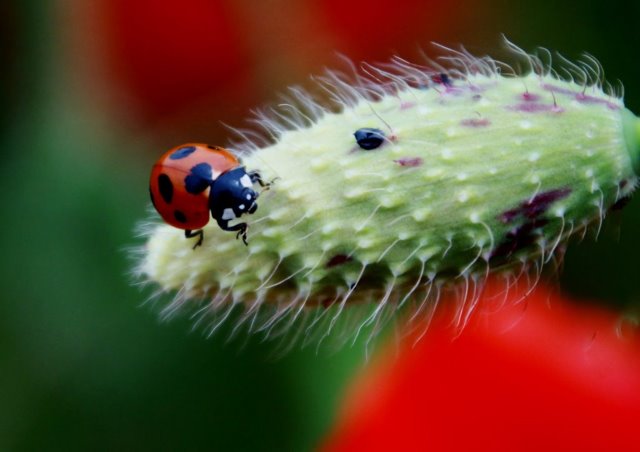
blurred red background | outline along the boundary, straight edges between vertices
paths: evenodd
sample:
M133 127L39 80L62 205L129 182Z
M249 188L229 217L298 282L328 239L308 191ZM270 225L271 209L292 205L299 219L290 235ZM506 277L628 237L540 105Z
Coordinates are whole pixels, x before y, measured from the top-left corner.
M618 313L575 302L540 283L527 297L525 283L506 292L504 284L494 281L482 296L474 313L464 327L453 327L454 309L460 302L450 297L441 301L441 307L424 335L421 329L401 341L399 347L389 346L352 384L338 420L322 451L377 451L400 450L458 451L479 450L495 451L586 450L629 450L637 441L637 420L640 415L640 332L635 325L623 321Z
M250 109L272 100L289 85L305 83L311 74L319 74L324 68L342 64L336 54L340 53L355 61L384 61L396 54L415 59L431 40L459 42L470 30L467 24L472 12L461 3L428 2L417 0L392 1L386 0L362 1L311 0L296 2L273 0L263 2L218 0L183 0L151 1L100 0L95 2L66 2L62 14L76 26L68 30L67 58L79 76L83 76L93 98L102 97L103 107L109 107L116 117L128 117L127 127L152 128L155 134L180 141L199 139L220 140L228 133L218 121L237 125L247 118ZM481 12L473 11L474 21L481 21Z

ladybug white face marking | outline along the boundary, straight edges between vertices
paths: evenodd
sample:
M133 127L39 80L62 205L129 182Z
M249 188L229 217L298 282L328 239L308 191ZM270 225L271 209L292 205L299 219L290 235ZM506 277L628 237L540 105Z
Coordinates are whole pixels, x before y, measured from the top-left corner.
M224 210L221 218L224 220L231 220L236 218L232 208L225 208Z
M239 207L240 210L244 210L245 209L245 205L244 204L240 204Z
M243 186L247 188L252 188L253 184L249 176L245 174L245 175L240 178L240 182L242 185Z

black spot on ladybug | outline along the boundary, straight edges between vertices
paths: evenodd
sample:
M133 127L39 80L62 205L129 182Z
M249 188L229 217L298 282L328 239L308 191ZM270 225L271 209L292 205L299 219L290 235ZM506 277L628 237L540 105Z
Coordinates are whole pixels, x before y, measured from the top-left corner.
M191 168L191 172L185 179L185 187L188 193L194 194L198 194L205 190L212 183L212 169L210 165L206 163L200 163Z
M159 191L165 203L170 204L172 200L173 196L173 185L168 175L163 173L158 176L158 185Z
M186 223L187 221L186 215L181 211L179 210L175 210L174 213L174 217L178 222L182 223Z
M344 264L353 260L354 259L350 256L342 254L337 254L332 257L325 265L326 268L329 268L337 266Z
M365 150L371 150L375 149L379 147L384 143L385 135L383 131L379 129L373 128L362 128L357 130L354 134L357 143L359 147Z
M196 147L192 146L186 146L178 149L168 157L172 160L176 160L184 158L188 156L196 150Z

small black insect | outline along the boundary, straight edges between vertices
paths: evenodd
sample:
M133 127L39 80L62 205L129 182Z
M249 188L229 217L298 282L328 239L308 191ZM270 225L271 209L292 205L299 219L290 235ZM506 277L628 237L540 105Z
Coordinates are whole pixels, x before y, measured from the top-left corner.
M441 73L439 74L433 75L431 78L434 83L442 85L446 87L450 87L452 86L452 82L449 76L445 73Z
M385 135L383 131L379 129L373 128L362 128L357 130L354 134L357 143L359 147L365 150L371 150L375 149L379 147L383 144L385 139Z

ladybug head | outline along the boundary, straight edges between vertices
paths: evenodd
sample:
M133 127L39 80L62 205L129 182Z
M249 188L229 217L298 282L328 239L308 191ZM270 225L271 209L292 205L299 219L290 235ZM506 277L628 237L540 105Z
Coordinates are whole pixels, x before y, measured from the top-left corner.
M250 175L246 172L244 167L239 167L222 174L213 182L209 196L209 205L213 218L217 220L228 220L239 217L246 213L253 214L257 209L257 205L256 201L258 194L253 188L253 181Z
M256 201L258 194L251 188L244 188L241 192L239 197L235 198L235 206L230 206L235 210L237 217L245 213L253 214L257 209L257 205Z

